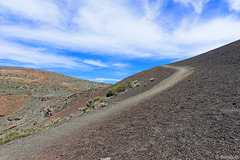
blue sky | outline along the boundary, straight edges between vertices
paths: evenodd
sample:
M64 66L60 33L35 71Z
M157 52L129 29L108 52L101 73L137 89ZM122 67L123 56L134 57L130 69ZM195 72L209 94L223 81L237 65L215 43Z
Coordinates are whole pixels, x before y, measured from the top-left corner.
M114 83L137 72L160 65L169 63L194 56L233 41L240 39L240 0L60 0L0 0L0 66L13 66L40 69L56 72L75 77L101 82Z

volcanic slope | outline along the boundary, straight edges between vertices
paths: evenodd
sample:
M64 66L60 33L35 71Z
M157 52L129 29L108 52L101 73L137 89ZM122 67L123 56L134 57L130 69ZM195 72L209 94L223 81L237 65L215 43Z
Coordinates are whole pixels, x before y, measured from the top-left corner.
M190 59L171 64L173 66L186 66L194 68L194 72L186 78L171 88L144 101L135 105L131 108L113 115L98 123L89 126L83 131L67 138L35 155L32 159L56 158L59 159L96 159L109 157L113 159L208 159L231 158L240 159L240 56L240 41L235 42Z
M240 41L238 41L190 59L168 65L177 68L193 68L193 71L178 80L166 90L157 93L128 106L124 106L122 111L104 115L104 110L87 114L81 117L76 117L61 125L55 128L51 128L40 133L0 146L0 157L3 159L17 159L18 155L27 155L31 159L98 159L102 158L119 159L216 159L239 158L240 145L240 114L239 109L240 97L240 75L239 71L240 67ZM156 67L130 77L130 79L146 83L147 84L139 87L146 87L151 86L150 78L161 79L162 81L154 87L159 87L160 84L167 81L178 72L174 70L165 70L165 67ZM110 99L114 101L110 106L104 109L109 110L111 106L121 106L132 96L144 94L140 92L145 90L137 88L124 94L130 94L127 100L121 95L120 101L117 100L119 95ZM40 144L33 143L45 138L45 148L40 147ZM65 137L59 137L54 141L50 142L51 138L64 133ZM60 128L66 128L66 132L56 132ZM67 134L69 128L74 131L71 135ZM22 143L26 150L21 150L19 147ZM71 125L82 121L79 126ZM24 145L24 141L29 142L31 138L33 141ZM33 148L38 148L33 152L29 150ZM83 117L93 117L95 118L89 119ZM83 127L82 123L88 124ZM96 117L102 116L100 120ZM30 151L34 155L29 155ZM152 89L149 90L155 90L153 85ZM161 73L167 73L166 76Z
M100 90L109 85L70 77L56 73L39 70L23 68L9 67L0 67L0 122L0 134L2 134L9 131L10 128L13 129L24 126L30 126L34 124L42 121L55 112L62 110L86 98L91 96ZM43 110L48 110L52 113L46 116Z

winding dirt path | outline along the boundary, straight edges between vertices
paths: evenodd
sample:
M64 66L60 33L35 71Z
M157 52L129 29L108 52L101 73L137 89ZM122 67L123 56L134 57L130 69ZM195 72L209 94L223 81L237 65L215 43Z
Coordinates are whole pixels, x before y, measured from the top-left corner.
M181 67L166 65L162 67L164 67L176 70L176 72L151 89L147 91L119 102L117 103L111 104L107 107L100 110L95 111L91 112L84 116L77 116L64 123L60 125L40 132L24 138L18 139L14 141L8 143L0 147L0 160L15 160L26 159L36 152L41 150L54 144L66 137L72 134L80 132L85 127L97 121L99 122L108 116L114 113L119 112L132 106L142 101L150 99L153 95L158 94L163 91L173 86L188 76L193 72L193 69L188 67Z

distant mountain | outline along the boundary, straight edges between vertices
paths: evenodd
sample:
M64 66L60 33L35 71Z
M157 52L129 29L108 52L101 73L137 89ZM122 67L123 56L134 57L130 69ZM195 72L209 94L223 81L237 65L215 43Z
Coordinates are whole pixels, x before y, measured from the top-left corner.
M54 112L59 111L80 101L86 98L92 96L96 92L108 86L108 84L93 82L86 80L79 79L51 72L39 70L23 68L9 67L0 67L0 118L1 122L0 127L0 131L12 127L24 125L28 125L39 122L43 120L47 117L52 115Z

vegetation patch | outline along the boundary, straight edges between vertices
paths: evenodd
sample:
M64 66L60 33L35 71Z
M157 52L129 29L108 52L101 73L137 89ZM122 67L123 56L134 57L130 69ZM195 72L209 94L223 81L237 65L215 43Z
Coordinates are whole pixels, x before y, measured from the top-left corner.
M106 107L106 104L104 102L104 98L100 97L96 97L92 99L87 101L86 106L83 108L79 108L79 111L83 111L83 112L87 113L91 111L91 109L99 107Z
M119 85L115 87L111 88L107 91L106 96L109 97L116 95L119 93L124 91L128 89L133 87L133 83L131 82L126 82L124 83Z
M48 123L43 123L31 128L26 129L19 131L14 131L7 133L4 137L0 138L0 145L2 145L15 139L23 137L26 137L38 131L42 131L41 130L49 128L59 123L67 120L68 119L66 116L65 118L61 118L53 119Z

